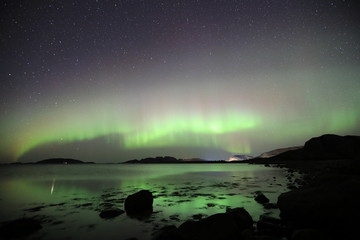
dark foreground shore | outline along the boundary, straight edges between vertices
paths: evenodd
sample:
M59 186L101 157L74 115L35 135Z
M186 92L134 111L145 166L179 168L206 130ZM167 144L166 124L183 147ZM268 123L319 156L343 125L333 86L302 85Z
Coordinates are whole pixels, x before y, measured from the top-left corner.
M357 228L359 211L357 207L359 202L360 164L360 159L343 159L339 160L308 161L304 162L294 161L274 161L267 165L271 167L287 168L288 187L289 191L282 193L275 202L269 201L266 191L255 194L254 199L264 207L264 214L258 219L253 219L246 208L243 208L242 204L232 205L213 215L200 215L192 220L183 222L176 226L171 223L164 222L163 226L152 234L152 239L215 239L236 239L240 240L269 239L277 240L284 239L294 240L309 239L357 239ZM124 199L124 209L111 209L99 212L100 219L115 219L122 214L126 214L138 219L145 219L151 215L155 214L156 206L153 206L153 201L156 197L156 193L146 192ZM3 223L0 231L1 239L31 239L34 233L45 227L40 219L22 218L14 221ZM279 208L280 218L271 217L265 213L268 208ZM32 211L41 211L41 209L33 208ZM118 239L123 239L120 234ZM91 206L90 202L86 204Z

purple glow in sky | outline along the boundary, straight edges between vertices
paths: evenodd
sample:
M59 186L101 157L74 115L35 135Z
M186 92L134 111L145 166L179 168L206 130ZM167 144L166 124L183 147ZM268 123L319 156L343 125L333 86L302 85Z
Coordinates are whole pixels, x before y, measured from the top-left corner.
M69 157L89 161L104 162L121 161L138 158L169 155L179 158L227 159L234 154L249 154L254 156L275 148L300 145L311 137L327 133L359 135L360 131L360 28L357 16L360 6L354 1L258 1L217 1L213 0L185 1L14 1L6 0L1 3L1 51L0 74L1 80L0 109L0 162L31 161L54 157Z

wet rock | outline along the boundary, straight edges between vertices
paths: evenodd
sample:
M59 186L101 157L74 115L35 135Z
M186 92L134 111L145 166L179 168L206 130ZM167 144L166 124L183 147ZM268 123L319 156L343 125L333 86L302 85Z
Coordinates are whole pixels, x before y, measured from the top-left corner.
M242 233L237 227L233 219L228 215L224 213L219 213L221 214L216 214L206 218L199 221L187 221L179 226L179 230L184 239L193 240L209 240L230 239L234 239Z
M257 192L255 197L255 201L261 204L269 203L269 199L262 193L261 192Z
M128 196L125 200L125 211L129 214L137 214L145 212L152 211L153 197L152 193L150 191L146 190L142 190L134 194Z
M22 218L15 220L11 221L2 223L2 225L0 228L0 236L6 237L9 238L16 238L25 237L41 229L42 227L39 221L35 219L31 218Z
M241 208L229 209L231 208L227 209L226 214L227 214L232 217L240 231L242 231L246 229L252 229L253 223L254 222L250 214L243 208Z
M99 215L101 218L106 219L110 219L118 216L124 213L124 211L120 209L110 209L106 210L103 210Z

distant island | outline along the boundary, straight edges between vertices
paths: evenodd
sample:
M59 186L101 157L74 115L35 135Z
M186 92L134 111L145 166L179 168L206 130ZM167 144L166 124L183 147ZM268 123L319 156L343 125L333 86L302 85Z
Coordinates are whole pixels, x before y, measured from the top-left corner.
M94 162L86 162L79 160L67 158L50 158L52 159L47 159L36 162L36 164L94 164Z
M136 159L123 162L120 163L127 164L143 164L162 163L224 163L227 161L223 160L215 160L209 161L211 160L206 160L198 158L186 159L178 159L170 156L166 156L162 157L163 156L159 156L157 157L153 157L145 158L138 160Z

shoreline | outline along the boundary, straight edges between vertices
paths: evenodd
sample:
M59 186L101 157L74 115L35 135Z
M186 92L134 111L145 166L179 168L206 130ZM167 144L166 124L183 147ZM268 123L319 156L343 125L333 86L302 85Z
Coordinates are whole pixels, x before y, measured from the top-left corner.
M357 159L345 159L341 160L301 161L279 161L248 163L243 164L263 166L273 168L284 168L288 182L287 191L282 191L273 207L278 207L280 214L280 218L267 217L264 203L263 215L255 223L253 228L243 229L245 231L240 239L278 239L301 240L316 236L317 239L331 239L342 238L351 239L356 221L351 224L357 216L350 210L355 209L358 200L354 194L359 186L360 166L360 161ZM197 219L193 219L196 224L211 224L211 221L216 221L217 216L228 218L228 214L233 211L238 212L243 210L236 210L242 207L242 203L229 205L229 208L223 208L223 212L216 213L212 215L204 214ZM191 236L186 238L179 238L179 236L172 235L179 231L179 227L184 224L189 224L187 219L177 227L173 226L160 227L152 239L175 239L192 240ZM328 219L341 219L347 219L345 225L337 222L336 226L329 224ZM337 208L342 199L347 200L345 207ZM307 204L309 199L317 207L315 209ZM307 238L298 238L299 234L307 234ZM171 238L163 238L164 234L166 235L170 234ZM341 213L335 214L337 209L341 209ZM264 196L266 197L266 191L271 189L265 189ZM349 194L352 201L348 202ZM300 207L302 214L298 215ZM191 185L195 188L200 186ZM157 194L159 198L163 197Z

